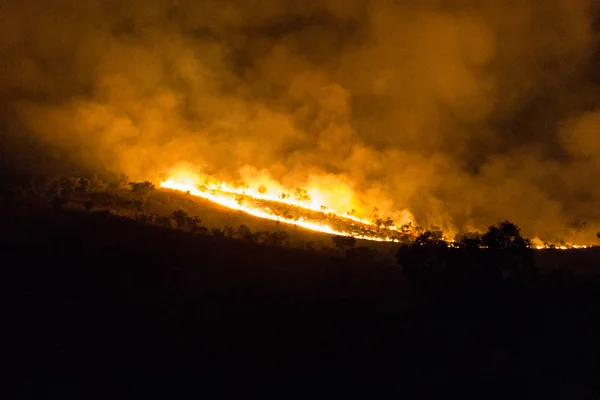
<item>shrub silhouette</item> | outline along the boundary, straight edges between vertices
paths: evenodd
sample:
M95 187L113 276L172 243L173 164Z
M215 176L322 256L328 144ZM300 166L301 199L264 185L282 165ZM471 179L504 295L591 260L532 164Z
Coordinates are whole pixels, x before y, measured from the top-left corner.
M187 212L181 209L175 211L173 211L171 215L171 219L173 219L176 223L178 228L183 228L187 222L188 214Z

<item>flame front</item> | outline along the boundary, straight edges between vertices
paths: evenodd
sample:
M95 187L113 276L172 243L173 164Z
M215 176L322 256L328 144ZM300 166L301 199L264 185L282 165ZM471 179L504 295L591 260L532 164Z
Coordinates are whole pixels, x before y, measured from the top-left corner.
M291 198L283 198L262 193L254 190L235 188L224 182L204 185L203 191L199 189L198 180L191 175L184 175L176 179L170 178L160 183L161 187L190 193L190 195L200 197L229 208L241 211L253 216L298 226L314 231L336 235L350 236L360 239L376 241L394 241L390 237L370 235L361 235L336 229L328 224L306 220L303 216L297 219L286 218L269 211L268 207L255 207L238 202L232 195L243 195L255 199L279 203L304 209L310 211L321 212L325 211L339 218L346 219L353 222L373 227L370 221L353 216L336 213L335 211L312 200L308 203ZM397 230L394 226L388 230Z
M238 210L253 216L261 218L297 226L310 230L327 234L347 236L373 241L392 242L399 231L396 225L384 227L375 225L371 220L358 217L347 212L340 212L323 203L324 196L322 192L314 188L307 190L304 199L300 200L288 194L280 186L276 186L277 190L282 190L280 195L274 195L271 187L270 193L259 188L263 185L255 184L251 187L246 185L236 186L226 182L220 182L210 178L203 180L200 176L180 170L159 184L163 188L187 192L191 195L203 198L231 209ZM304 217L294 218L288 215L275 213L270 207L264 204L257 204L257 201L266 202L288 206L303 210L309 213L320 213L335 217L338 222L343 221L341 225L348 226L347 230L336 228L329 224L316 221L316 219ZM584 245L556 246L540 245L536 244L532 248L540 250L550 248L559 250L576 249L585 249L591 247ZM241 195L245 199L250 199L252 204L240 200ZM453 245L453 241L449 241L449 245Z

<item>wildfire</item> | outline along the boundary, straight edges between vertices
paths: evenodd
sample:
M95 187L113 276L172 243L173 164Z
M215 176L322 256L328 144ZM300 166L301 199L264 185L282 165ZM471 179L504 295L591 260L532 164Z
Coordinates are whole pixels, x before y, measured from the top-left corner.
M243 188L237 188L224 182L199 184L198 179L191 176L178 178L170 178L160 183L160 187L186 192L194 196L200 197L228 208L238 210L257 217L294 225L318 232L346 236L351 236L356 238L377 241L393 241L393 239L384 235L367 234L363 235L348 231L337 229L326 223L308 220L304 217L294 218L290 216L286 217L275 213L267 206L263 205L259 206L241 201L240 196L250 199L283 204L309 211L325 213L355 224L361 224L373 228L373 224L367 220L343 213L339 213L326 206L321 204L311 196L304 201L299 200L295 198L261 193L257 189ZM397 230L392 225L388 230Z
M251 187L247 185L235 185L225 182L212 179L203 179L197 175L179 171L160 183L160 187L188 193L193 196L200 197L231 209L238 210L253 216L296 226L318 232L335 235L350 236L360 239L375 241L393 242L397 238L396 234L400 231L396 225L378 226L371 220L358 217L352 213L336 211L324 203L324 195L316 189L304 190L296 189L296 193L283 191L275 195L273 190L267 191L263 185L256 184ZM565 250L572 249L586 249L593 246L579 245L555 245L541 244L540 240L536 238L537 244L531 247L538 250L549 249ZM294 217L285 212L272 210L277 205L281 205L301 211L305 215L298 217ZM338 223L329 223L320 221L323 216L332 217ZM452 247L455 241L447 241ZM332 221L331 217L325 219ZM320 218L316 218L317 212Z
M594 246L580 245L572 245L568 246L562 245L560 246L544 245L541 246L535 246L536 250L548 249L568 250L569 249L586 249Z

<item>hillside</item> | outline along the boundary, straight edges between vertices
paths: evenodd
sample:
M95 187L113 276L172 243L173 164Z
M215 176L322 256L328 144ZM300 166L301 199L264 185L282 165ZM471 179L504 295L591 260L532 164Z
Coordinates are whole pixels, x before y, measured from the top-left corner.
M207 227L209 232L214 228L223 230L226 225L235 229L244 224L253 232L285 232L289 237L286 242L286 246L299 249L305 249L315 252L344 255L344 251L336 250L332 242L332 235L318 232L292 225L264 219L247 214L241 211L233 210L205 199L188 195L178 191L165 189L158 189L149 196L147 203L148 213L169 218L174 210L183 209L191 216L198 216L201 220L200 225ZM567 250L553 249L536 250L534 253L535 263L541 272L548 273L558 270L566 270L578 274L600 274L600 246L584 249L571 249ZM93 198L97 209L110 208L114 210L120 215L133 218L138 214L127 205L135 198L130 191L124 190L117 193L117 200L108 200L108 193L94 193L76 196L67 208L84 212L83 202L89 198ZM398 243L373 241L358 239L355 246L371 249L370 257L379 264L391 266L396 265L395 254L398 248Z
M51 208L21 203L2 212L4 238L0 248L7 262L2 271L8 335L3 353L12 366L7 377L18 390L50 397L70 398L89 397L105 398L117 391L125 397L140 394L170 396L187 390L182 381L202 386L202 392L222 395L241 386L278 392L293 387L295 393L327 390L351 395L366 381L376 392L412 393L427 384L428 393L443 393L453 386L476 391L493 386L500 397L528 388L541 397L559 389L568 394L591 391L598 374L598 281L552 276L525 285L503 282L491 287L477 283L471 290L450 287L423 294L407 284L400 268L380 262L350 259L320 252L199 235L99 213L66 210L55 212ZM223 213L207 204L184 204L220 224ZM548 383L548 373L561 378ZM242 214L236 222L251 223ZM160 196L150 207L160 207Z

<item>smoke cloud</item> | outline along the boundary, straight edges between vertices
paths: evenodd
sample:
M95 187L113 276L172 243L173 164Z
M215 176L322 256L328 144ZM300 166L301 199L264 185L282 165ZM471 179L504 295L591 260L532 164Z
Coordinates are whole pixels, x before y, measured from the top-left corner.
M519 224L527 235L548 238L564 236L564 225L575 217L588 221L587 240L600 228L600 184L600 54L598 50L600 6L593 0L497 0L421 1L418 6L394 0L335 0L311 1L281 0L166 0L130 1L10 0L0 5L0 111L5 135L34 143L49 152L59 149L73 162L90 169L126 173L135 179L156 179L159 173L185 162L204 172L234 179L270 179L289 187L323 184L336 189L340 204L369 211L374 206L397 218L408 208L422 225L438 224L450 230L480 229L503 218Z

